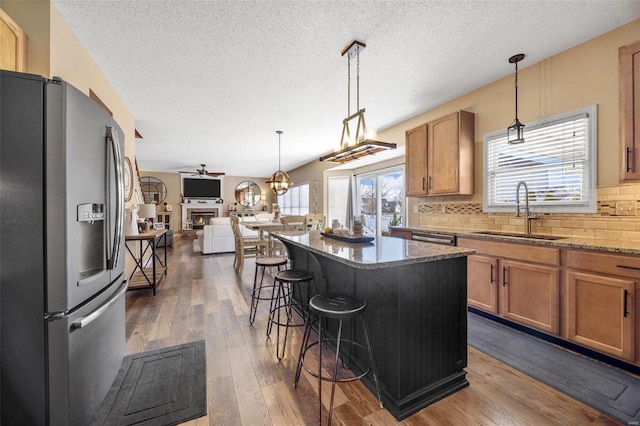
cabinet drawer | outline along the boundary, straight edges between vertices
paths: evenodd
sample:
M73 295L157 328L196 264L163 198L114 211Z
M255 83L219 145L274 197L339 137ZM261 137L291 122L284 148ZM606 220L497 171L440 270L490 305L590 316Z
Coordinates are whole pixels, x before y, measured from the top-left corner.
M507 243L498 241L480 240L462 238L458 238L458 246L461 247L475 249L478 254L483 254L498 257L558 266L560 265L560 249L551 247L545 247L526 244Z
M596 272L600 274L604 274L635 278L640 278L640 257L611 254L607 254L602 252L590 251L567 250L567 264L570 268Z

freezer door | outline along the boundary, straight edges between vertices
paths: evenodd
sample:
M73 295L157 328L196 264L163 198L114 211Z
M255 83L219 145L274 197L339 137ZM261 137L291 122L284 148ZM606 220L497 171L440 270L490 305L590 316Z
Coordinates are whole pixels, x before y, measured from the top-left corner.
M76 307L109 285L120 273L112 275L109 268L110 250L113 238L111 201L108 192L111 187L107 179L114 176L111 144L109 138L109 125L111 118L102 107L69 84L59 81L48 84L45 89L46 105L46 181L47 261L47 312L66 312Z
M113 382L121 365L125 350L125 296L127 285L124 281L118 285L114 284L108 290L67 318L49 322L48 333L49 351L49 425L88 425L92 417L98 410Z

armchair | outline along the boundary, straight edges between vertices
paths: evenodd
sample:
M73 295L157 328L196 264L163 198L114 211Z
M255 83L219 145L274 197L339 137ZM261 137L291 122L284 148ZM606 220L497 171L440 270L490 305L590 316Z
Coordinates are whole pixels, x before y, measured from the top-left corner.
M235 244L234 235L229 217L217 217L210 219L209 224L204 226L202 230L196 232L198 240L198 245L202 254L222 253L235 251ZM242 226L242 234L246 237L257 237L258 233Z

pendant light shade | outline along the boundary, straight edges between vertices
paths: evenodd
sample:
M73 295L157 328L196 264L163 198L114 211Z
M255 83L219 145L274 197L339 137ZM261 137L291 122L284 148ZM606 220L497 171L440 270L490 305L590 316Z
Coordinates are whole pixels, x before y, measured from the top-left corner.
M284 133L279 130L275 132L278 134L279 153L278 156L278 169L270 178L266 183L268 184L272 192L273 192L277 195L284 195L293 184L287 173L281 170L280 163L281 134Z
M521 123L518 118L518 63L526 56L522 54L517 54L509 58L509 63L515 64L515 119L513 123L508 127L507 132L507 140L508 144L519 144L524 142L524 124Z
M321 157L319 161L339 163L340 164L349 162L356 159L382 151L396 148L397 144L377 141L375 131L371 128L367 128L364 115L365 109L360 109L359 102L359 71L360 67L359 52L367 46L358 40L355 40L342 50L342 56L347 55L348 61L348 106L347 117L343 121L343 127L339 150ZM356 90L356 112L352 114L350 109L351 91L351 60L354 56L357 61L356 73L357 77ZM350 125L351 122L356 122L355 130L355 134L352 135Z

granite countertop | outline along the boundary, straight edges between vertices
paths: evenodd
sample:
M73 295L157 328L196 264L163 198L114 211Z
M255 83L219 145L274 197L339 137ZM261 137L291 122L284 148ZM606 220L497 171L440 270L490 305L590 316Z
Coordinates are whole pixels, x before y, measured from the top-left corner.
M346 242L321 235L320 231L283 231L271 233L274 237L317 254L330 258L344 264L360 269L373 269L436 261L467 256L476 252L471 249L425 243L386 236L376 237L371 242L359 243Z
M532 238L528 238L524 236L494 235L481 234L482 230L469 230L439 227L393 227L393 229L419 232L429 232L455 235L459 238L469 238L498 241L516 243L522 243L549 246L553 247L596 250L617 253L636 255L640 255L640 241L625 241L587 237L557 236L553 236L554 239L540 239L541 235L536 235L534 232Z

